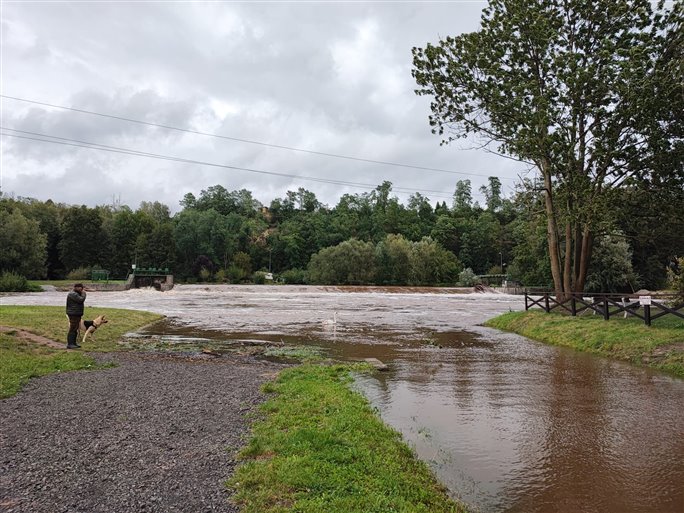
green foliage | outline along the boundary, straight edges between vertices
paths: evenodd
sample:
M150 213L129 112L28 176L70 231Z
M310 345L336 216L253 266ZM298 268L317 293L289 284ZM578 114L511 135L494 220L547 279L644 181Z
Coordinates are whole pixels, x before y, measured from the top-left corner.
M247 274L244 269L235 265L231 265L226 271L226 275L230 283L234 283L233 284L242 282L247 276Z
M536 311L508 313L485 322L487 326L517 333L541 342L570 347L580 350L628 361L635 364L646 364L684 377L684 320L672 317L659 319L650 327L645 326L642 320L633 318L624 319L619 317L606 321L599 316L581 317L573 317Z
M296 269L290 269L286 271L281 274L281 278L285 284L298 285L307 283L308 279L307 272L304 270L294 268Z
M362 285L374 283L375 273L376 273L374 257L375 251L374 244L351 239L336 246L324 249L312 256L308 269L309 282L316 284L347 285Z
M407 285L411 279L411 272L412 266L411 262L412 248L411 243L400 235L390 234L383 240L377 244L375 251L375 257L377 269L377 276L376 283L383 285Z
M67 280L74 282L89 280L91 277L92 270L90 267L86 267L82 266L72 270L67 274Z
M33 292L42 290L40 287L31 285L24 276L11 272L3 272L0 276L0 292Z
M211 271L205 267L200 268L199 276L200 280L204 282L208 282L212 280L213 275Z
M672 265L667 268L668 285L678 294L680 300L684 302L684 256L672 263Z
M632 268L632 254L627 242L621 234L603 236L595 241L592 261L587 280L586 291L591 292L635 291L639 289L639 281Z
M550 265L556 290L583 290L591 251L590 239L612 221L615 190L635 182L670 182L669 188L680 186L684 177L681 114L684 110L684 80L681 56L684 9L681 2L654 4L647 0L620 1L602 0L592 2L568 1L515 2L492 0L483 11L480 30L444 39L437 44L413 49L413 75L418 85L417 94L432 96L430 123L435 133L445 136L444 143L474 134L483 138L485 144L495 143L500 151L534 165L543 179ZM458 254L465 265L473 265L477 258ZM489 191L488 203L496 198L494 187Z
M264 285L266 281L266 273L264 272L258 271L253 274L252 279L254 283L255 284Z
M443 248L433 240L428 237L424 237L421 241L413 244L410 258L411 266L411 277L410 281L412 285L423 285L454 284L463 266L454 255Z
M222 269L220 269L215 273L214 277L216 282L219 283L225 283L227 279L227 274L226 270Z
M27 219L17 208L12 211L0 210L0 249L0 271L12 271L30 278L41 278L45 276L46 271L45 267L47 238L45 234L41 233L38 222L31 219Z
M265 387L265 391L274 395L261 407L265 416L254 425L251 441L241 454L243 463L228 484L235 492L233 499L244 513L283 513L287 511L306 513L322 512L359 513L413 512L418 513L464 512L466 507L449 499L423 462L419 461L402 441L399 434L383 424L360 394L349 389L349 367L305 365L283 371L276 382Z
M459 285L469 287L476 285L478 281L477 275L475 274L471 268L467 268L460 272L458 276L458 281Z
M64 214L61 225L61 239L58 245L61 259L67 270L98 265L107 261L110 253L110 239L108 234L103 228L102 209L90 209L85 206L68 208Z

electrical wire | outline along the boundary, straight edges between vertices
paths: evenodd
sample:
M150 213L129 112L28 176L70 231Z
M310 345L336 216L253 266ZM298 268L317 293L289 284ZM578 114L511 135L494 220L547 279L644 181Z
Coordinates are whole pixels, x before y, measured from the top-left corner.
M222 135L149 122L131 118L71 107L32 100L8 95L0 94L2 98L49 107L129 122L149 126L204 136L280 149L322 156L368 163L420 170L467 176L473 176L487 178L494 175L487 175L479 173L464 172L385 161L325 152L318 151L238 138ZM514 178L504 177L497 177L503 180L515 180Z
M347 181L321 178L295 174L261 170L197 160L118 147L74 139L60 137L47 134L21 130L0 126L1 130L16 132L16 134L6 133L0 133L3 136L49 143L129 155L190 164L208 166L247 172L275 176L311 181L336 185L340 185L357 188L375 190L378 185ZM408 193L418 192L427 193L440 198L450 199L453 197L441 191L426 189L415 189L392 185L392 191Z

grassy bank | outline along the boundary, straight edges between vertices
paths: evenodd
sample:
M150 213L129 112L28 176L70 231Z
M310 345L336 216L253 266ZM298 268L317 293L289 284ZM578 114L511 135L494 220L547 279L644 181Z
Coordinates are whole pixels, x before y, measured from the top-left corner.
M598 316L575 317L538 311L511 312L492 319L485 324L490 327L517 333L532 339L550 344L570 347L580 350L631 362L635 364L643 364L670 372L680 377L684 377L684 320L674 317L659 319L650 327L645 326L642 320L617 318L606 321Z
M99 368L93 359L80 351L67 351L63 349L55 349L22 339L14 332L10 331L5 333L0 333L0 399L14 395L31 378L45 375L54 372ZM63 307L31 306L3 306L0 310L0 325L19 329L43 336L56 342L65 343L68 324ZM161 316L147 312L102 308L87 308L86 318L91 318L104 313L111 321L97 331L95 340L82 344L84 350L99 351L110 351L118 348L117 341L123 334L161 318Z
M254 426L252 439L240 455L244 461L228 484L236 491L233 500L242 507L243 513L328 512L344 513L429 512L464 512L465 508L449 499L424 463L416 459L397 433L383 424L362 396L348 389L349 367L305 365L282 372L275 382L266 386L266 391L274 394L262 407L263 416Z
M3 306L0 310L0 325L14 327L40 335L61 343L66 343L66 336L68 329L68 323L63 306L56 307L50 306ZM84 350L97 351L111 351L119 348L117 341L126 333L162 318L162 316L148 312L131 310L91 307L86 307L84 319L92 319L99 315L105 315L110 321L97 330L95 337L82 344Z

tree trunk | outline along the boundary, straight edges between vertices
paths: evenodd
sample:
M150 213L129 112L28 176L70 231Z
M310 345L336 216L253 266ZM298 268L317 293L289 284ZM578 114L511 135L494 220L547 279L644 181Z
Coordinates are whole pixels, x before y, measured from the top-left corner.
M585 226L582 238L581 259L580 257L578 278L575 291L579 292L583 292L585 286L591 254L593 246L593 235L588 226Z
M568 299L567 295L573 291L572 282L573 240L573 232L571 223L567 220L566 224L565 237L566 237L565 246L563 277L564 295L559 299L563 300Z
M545 206L547 217L547 227L548 243L552 275L554 283L554 287L557 296L563 295L563 287L560 257L560 248L558 234L556 215L553 200L551 174L550 166L548 160L544 159L541 163L540 169L544 178L545 192Z

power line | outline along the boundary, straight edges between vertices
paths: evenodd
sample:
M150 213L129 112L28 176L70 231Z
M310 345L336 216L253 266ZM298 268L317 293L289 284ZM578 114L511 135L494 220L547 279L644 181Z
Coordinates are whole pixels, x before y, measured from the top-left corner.
M378 185L347 181L330 179L255 169L184 158L141 151L139 150L116 147L85 141L54 136L35 132L26 131L0 126L1 130L8 130L18 134L0 133L4 136L42 142L109 152L183 163L208 166L274 176L284 177L358 188L375 190ZM436 197L452 199L452 195L447 195L442 191L423 189L415 189L393 185L392 190L405 193L420 192L428 193Z
M238 138L166 125L160 124L119 116L92 111L32 100L23 98L0 94L2 98L76 112L145 125L193 134L256 145L299 152L316 155L362 162L383 165L452 174L467 176L473 176L487 178L494 175L485 175L480 173L462 172L437 168L412 165L364 158L318 151ZM502 177L498 178L505 180L515 180L514 178Z

